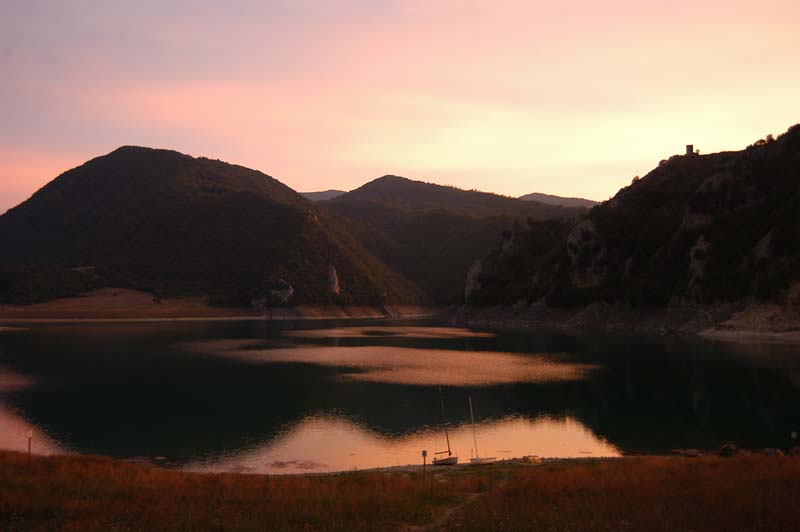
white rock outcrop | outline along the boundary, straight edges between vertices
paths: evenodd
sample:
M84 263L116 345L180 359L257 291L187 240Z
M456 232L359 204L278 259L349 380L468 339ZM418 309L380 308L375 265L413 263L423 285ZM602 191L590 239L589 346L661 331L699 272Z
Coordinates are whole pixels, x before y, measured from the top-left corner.
M336 268L331 264L328 269L328 288L333 294L338 295L341 293L341 287L340 287L338 274Z
M480 260L476 260L470 267L467 273L464 293L465 301L468 300L473 293L481 288L481 285L479 281L479 277L482 271L482 265Z

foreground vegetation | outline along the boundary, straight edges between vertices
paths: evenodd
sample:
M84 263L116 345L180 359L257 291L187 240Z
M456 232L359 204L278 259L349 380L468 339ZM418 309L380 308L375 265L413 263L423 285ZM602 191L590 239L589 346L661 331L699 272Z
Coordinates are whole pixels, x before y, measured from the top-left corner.
M395 530L418 529L445 530L677 530L795 530L800 514L800 458L754 455L731 458L644 457L601 461L562 461L539 466L491 466L483 469L461 468L429 475L425 483L417 473L398 471L316 476L267 476L228 474L193 474L94 457L65 456L28 458L21 453L0 452L0 530L228 530Z
M753 455L733 458L704 457L700 458L658 457L635 458L598 462L563 462L542 467L520 469L508 483L489 492L459 513L448 524L448 529L483 531L517 530L644 531L735 531L740 530L785 531L796 530L800 519L800 459L793 457L772 457Z
M430 521L447 506L456 504L469 493L486 489L488 480L476 477L440 479L435 483L423 484L415 475L368 473L322 476L267 476L228 474L196 474L126 463L106 458L69 456L34 457L29 464L25 454L7 452L0 455L0 531L55 530L86 531L131 530L370 530L395 528L398 523L420 524Z

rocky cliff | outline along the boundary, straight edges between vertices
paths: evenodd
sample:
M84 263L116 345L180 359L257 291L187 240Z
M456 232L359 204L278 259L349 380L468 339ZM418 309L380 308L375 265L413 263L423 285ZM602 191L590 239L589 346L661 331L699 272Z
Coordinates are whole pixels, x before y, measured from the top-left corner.
M793 288L800 279L800 124L774 140L771 136L737 152L676 156L663 161L655 169L577 219L540 222L529 220L526 227L506 231L491 253L486 256L467 281L470 304L479 306L498 305L542 305L546 308L580 309L593 304L614 305L626 308L687 308L697 304L706 308L731 304L763 302L793 307L799 304Z

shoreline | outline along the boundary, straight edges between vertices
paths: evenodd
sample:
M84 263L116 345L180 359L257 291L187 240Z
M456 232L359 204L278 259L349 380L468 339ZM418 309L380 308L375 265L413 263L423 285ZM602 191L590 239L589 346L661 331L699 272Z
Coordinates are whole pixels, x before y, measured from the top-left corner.
M639 459L644 458L728 458L732 456L800 456L800 448L782 450L773 448L750 449L740 448L734 445L732 454L723 456L718 450L684 449L674 449L664 452L637 452L615 456L550 456L528 455L517 457L502 458L488 464L474 465L467 461L447 466L435 466L431 463L427 463L424 469L431 474L471 471L477 472L499 468L509 468L541 466L551 464L577 464L589 462L601 462ZM117 457L88 453L62 451L55 452L31 452L31 458L70 459L88 459L97 458L118 463L157 468L181 474L206 475L233 475L269 477L316 477L382 473L418 473L423 471L423 465L419 463L324 471L283 472L279 471L248 471L237 469L212 469L194 468L187 464L172 461L162 456L152 457L141 456ZM0 448L0 456L11 454L25 454L24 450L4 449Z
M21 306L0 305L0 323L14 324L29 323L142 322L239 321L275 321L349 319L417 318L434 316L439 312L437 308L411 305L388 305L384 306L354 305L345 306L300 304L295 306L274 307L262 314L245 307L215 307L208 304L207 298L199 297L160 299L146 292L119 288L103 288L76 297L62 298L47 302Z
M427 318L437 316L436 312L427 313L395 315L386 314L378 315L357 315L323 314L308 316L294 316L290 315L278 316L237 316L195 317L188 316L178 317L124 317L116 318L97 317L75 318L4 318L0 313L0 323L7 324L36 324L59 323L141 323L164 322L203 322L226 321L264 321L268 322L277 321L304 321L327 320L367 320ZM6 327L0 326L0 332L23 331L25 327Z
M440 317L452 326L504 331L545 331L692 337L732 343L749 343L800 344L800 309L773 304L729 304L709 306L689 305L664 308L630 308L602 303L594 303L584 307L568 309L550 308L541 303L526 305L519 303L512 306L477 307L467 306L456 307L444 310Z
M757 343L784 344L795 345L800 344L800 331L774 331L740 330L710 329L699 333L698 336L708 339L732 343Z
M147 293L123 288L104 288L78 296L25 306L0 305L0 323L11 327L0 327L0 332L13 332L19 324L205 322L246 321L285 322L291 321L429 318L443 322L450 326L499 331L548 331L697 337L709 340L736 343L800 344L800 309L773 304L684 305L666 308L633 308L596 302L584 307L568 309L550 308L541 303L485 307L464 306L456 307L430 307L406 305L369 306L301 305L270 308L264 315L247 308L212 307L203 296L160 300Z

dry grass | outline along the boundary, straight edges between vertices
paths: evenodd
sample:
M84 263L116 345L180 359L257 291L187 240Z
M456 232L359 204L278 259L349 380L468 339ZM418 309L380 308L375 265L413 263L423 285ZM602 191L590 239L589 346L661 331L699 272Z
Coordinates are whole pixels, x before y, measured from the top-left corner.
M296 477L225 474L193 474L125 463L98 457L35 457L29 465L23 453L0 453L0 531L60 530L67 531L155 530L203 530L226 531L251 530L371 530L392 529L404 524L425 524L445 508L457 503L469 492L482 489L482 480L472 477L440 479L428 488L413 475L405 473L356 473L341 475Z
M763 531L791 531L800 529L800 459L793 457L773 457L753 455L726 459L712 457L694 458L662 457L628 458L610 461L554 464L539 468L519 469L508 483L484 495L448 523L448 529L487 531L537 530L556 531L733 531L740 530Z
M800 516L800 458L751 455L729 459L648 457L598 461L566 461L538 467L508 466L457 469L441 474L427 488L416 475L401 472L359 473L323 476L286 477L227 474L190 474L93 457L35 457L29 465L23 453L0 453L0 530L80 530L400 530L431 523L467 499L468 493L482 494L447 518L439 528L450 530L643 531L796 531Z
M159 303L155 302L153 294L124 288L104 288L91 291L80 297L65 297L42 303L21 306L11 305L0 306L0 319L11 321L16 320L103 319L119 319L138 318L165 319L186 317L209 318L255 317L253 309L226 307L211 307L203 297L190 297L178 299L164 299Z

